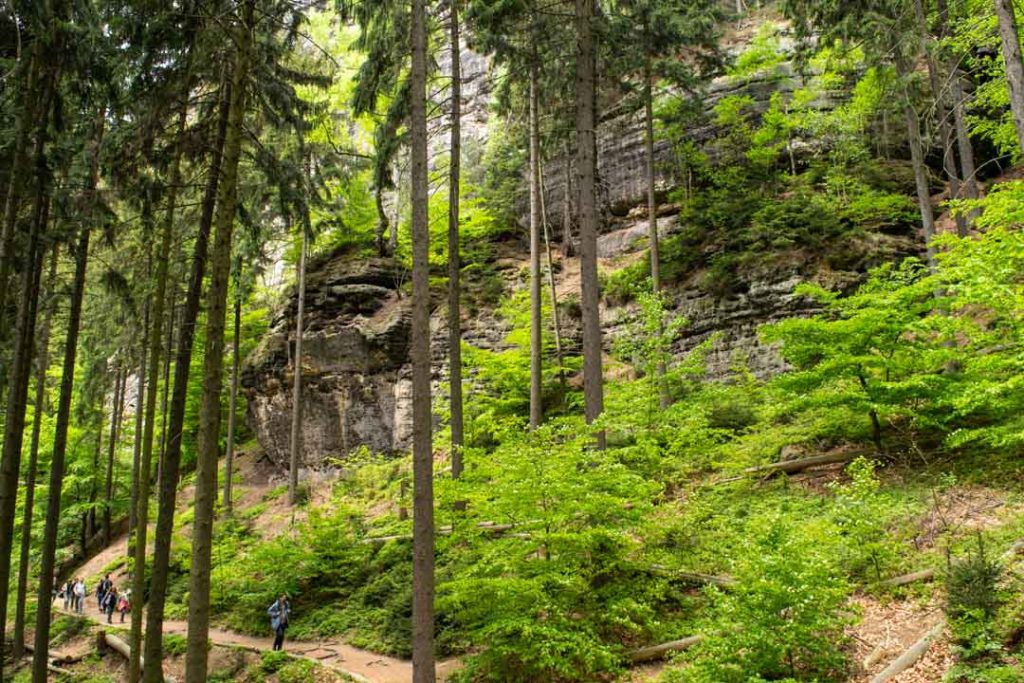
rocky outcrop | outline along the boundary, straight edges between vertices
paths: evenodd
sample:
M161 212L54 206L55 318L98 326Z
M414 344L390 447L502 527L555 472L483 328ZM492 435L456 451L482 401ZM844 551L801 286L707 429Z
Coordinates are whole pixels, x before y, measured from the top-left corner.
M403 448L410 435L408 362L410 327L410 306L399 290L403 271L391 260L359 257L340 252L311 265L307 279L306 304L307 315L301 370L304 382L303 447L307 463L318 464L333 456L340 457L361 445L383 453ZM266 453L277 463L288 462L292 405L294 322L297 298L292 290L272 319L270 329L246 361L242 375L242 386L248 400L248 419Z

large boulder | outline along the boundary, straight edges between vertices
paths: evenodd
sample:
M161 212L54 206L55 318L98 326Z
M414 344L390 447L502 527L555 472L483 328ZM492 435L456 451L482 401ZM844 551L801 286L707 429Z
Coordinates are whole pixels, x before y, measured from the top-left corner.
M411 431L408 418L410 397L408 374L410 326L410 301L399 292L404 269L392 260L361 257L340 252L310 265L307 279L302 365L304 406L302 419L303 459L305 466L320 467L362 445L378 452L390 452L407 447ZM281 308L274 314L269 330L243 367L242 386L248 400L248 419L269 458L282 465L289 461L292 408L293 362L297 299L294 289L282 300Z

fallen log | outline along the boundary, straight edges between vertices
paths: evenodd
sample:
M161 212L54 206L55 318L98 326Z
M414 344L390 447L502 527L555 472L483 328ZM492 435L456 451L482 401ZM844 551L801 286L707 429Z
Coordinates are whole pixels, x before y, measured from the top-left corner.
M776 462L765 465L750 467L743 470L744 474L763 474L770 475L778 473L795 474L811 467L832 464L849 462L865 454L861 451L836 452L796 459Z
M679 581L688 585L697 586L714 585L720 588L727 589L735 587L737 580L730 575L718 575L672 569L660 564L654 564L650 566L651 571L656 572L662 575Z
M101 651L108 649L112 650L120 654L127 659L130 659L131 650L129 645L125 641L118 637L101 630L97 632L97 648ZM164 675L164 683L176 683L175 679ZM140 655L140 667L144 666L144 661Z
M897 587L906 585L917 582L930 581L935 578L936 572L934 568L926 569L898 576L887 579L881 582L881 585L891 587Z
M689 637L639 649L630 652L628 656L631 663L636 664L647 662L660 660L673 653L685 651L703 640L703 636L699 635Z
M898 675L914 666L926 653L934 641L943 633L946 624L944 619L942 619L900 656L894 660L880 673L871 679L871 683L886 683Z

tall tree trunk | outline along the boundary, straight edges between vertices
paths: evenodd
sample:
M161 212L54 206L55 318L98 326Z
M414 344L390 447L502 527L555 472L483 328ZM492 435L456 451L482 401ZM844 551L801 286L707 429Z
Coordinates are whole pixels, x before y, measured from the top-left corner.
M255 0L245 0L236 37L237 54L234 68L216 214L213 247L210 255L211 279L207 302L207 321L198 445L189 607L189 627L186 657L186 683L205 683L207 676L212 531L217 484L218 447L221 414L220 397L222 374L227 296L230 273L232 234L237 202L237 173L241 151L245 103L245 88L248 76Z
M85 532L86 542L83 546L83 556L87 556L88 541L92 539L97 533L97 505L99 490L99 475L103 449L104 412L105 404L106 388L104 385L99 399L100 403L96 421L96 443L94 448L89 486L88 507Z
M29 154L30 132L36 126L37 149L42 131L36 122L35 93L39 72L39 64L42 58L42 41L38 38L34 41L32 55L18 67L20 81L24 79L24 95L16 117L12 163L4 206L3 221L0 231L0 343L6 339L8 321L5 315L9 282L16 258L15 239L19 211L21 207L22 183L30 176L32 159ZM46 78L40 104L44 108L48 107L50 82Z
M1024 151L1024 63L1022 57L1013 0L995 0L995 6L1000 32L1012 113L1019 144Z
M177 326L178 314L177 302L179 291L178 283L176 281L168 293L168 303L167 330L163 355L162 390L161 403L159 411L161 416L161 426L157 452L158 466L157 481L159 486L160 476L162 472L163 455L166 451L167 439L168 408L170 396L172 358L174 354L174 334Z
M564 358L558 307L558 297L553 268L553 256L548 225L548 218L545 197L545 189L543 181L543 167L541 167L540 198L540 211L547 265L547 276L551 300L553 337L555 344L556 363L559 369L560 398L564 405L567 387L564 365Z
M426 96L427 56L426 10L424 0L413 0L411 30L412 63L410 81L410 103L412 238L413 257L411 346L413 403L413 468L414 482L412 635L413 683L435 683L434 646L434 531L430 337L429 239Z
M576 123L577 151L576 164L580 244L581 302L583 325L584 385L585 416L588 424L592 424L603 411L602 340L599 305L600 298L597 263L597 244L598 222L595 179L596 173L595 89L596 79L596 54L592 26L594 14L594 0L575 0L578 56L577 57L576 78ZM605 436L603 431L597 434L597 448L604 448Z
M645 139L645 144L648 216L648 231L652 292L659 301L661 296L660 263L660 249L657 218L657 208L655 178L653 100L653 77L651 59L649 55L645 58L644 71ZM670 405L670 398L665 381L666 365L663 359L659 359L656 367L659 401L662 411ZM659 332L664 332L663 327L659 321Z
M151 328L148 337L148 390L145 395L144 425L138 471L137 499L132 591L137 598L132 601L132 621L129 640L130 652L128 667L128 681L137 682L141 674L143 597L146 592L146 559L151 482L157 399L161 370L161 356L163 340L164 309L166 304L170 254L173 240L175 214L178 188L181 182L180 168L184 130L186 125L187 105L183 104L178 117L178 131L179 139L171 166L167 195L167 205L156 256L155 289L152 299Z
M295 506L298 496L298 478L301 461L303 401L302 388L302 348L306 290L305 285L306 257L308 248L307 241L307 229L304 222L300 227L300 253L297 268L297 310L296 317L295 350L293 357L293 379L289 482L289 505Z
M35 171L35 194L26 261L22 277L22 297L19 303L15 336L15 344L8 388L8 403L6 408L4 441L0 471L0 647L5 641L14 525L29 383L34 352L34 339L42 264L42 239L48 218L49 204L49 189L47 181L46 141L45 126L41 126L37 131L34 149ZM49 96L45 96L46 110L49 111ZM0 680L2 680L2 657L0 657Z
M959 156L961 176L966 197L970 199L977 199L980 195L976 174L977 174L973 148L965 113L965 96L963 90L963 77L956 58L950 54L947 60L947 66L950 77L950 96L954 120L954 125ZM940 39L946 39L949 34L949 10L947 0L938 0L937 5L940 24ZM977 214L975 210L966 216L960 236L965 236Z
M961 180L959 176L953 147L954 141L954 132L950 122L951 111L943 86L937 63L929 49L930 38L923 0L915 0L914 4L915 16L922 52L925 56L930 86L935 103L943 149L943 169L950 186L949 193L951 199L961 199ZM955 218L958 234L964 235L967 231L966 215L957 214ZM955 74L951 74L951 80L955 79Z
M167 592L171 543L181 456L181 446L195 330L201 303L202 288L208 254L208 245L221 178L221 172L231 101L231 86L226 71L223 76L216 137L213 144L198 229L193 249L192 267L180 324L174 368L174 383L169 409L167 445L162 458L157 520L154 538L151 590L147 610L144 667L143 678L148 683L162 683L162 631Z
M223 512L226 517L230 517L233 513L232 492L233 463L235 446L236 416L239 381L240 358L241 304L241 294L236 290L236 295L234 303L233 322L232 363L231 385L228 412L228 418L225 461L224 469ZM241 267L240 260L237 265Z
M149 345L150 324L149 305L148 301L143 303L142 326L138 349L139 357L139 364L137 369L133 444L133 453L130 492L129 515L129 527L126 539L126 556L129 560L134 557L133 551L134 545L133 541L137 527L137 518L139 491L139 475L144 416L144 405L146 389L147 365L147 352ZM148 277L150 270L147 264L146 272ZM135 614L133 605L133 619ZM143 213L147 213L145 207Z
M461 160L461 48L458 0L450 0L450 43L452 66L452 76L449 189L448 242L448 309L449 375L451 452L452 478L460 478L463 468L464 423L463 406L461 340L460 274L460 182Z
M114 469L117 443L119 438L123 408L125 385L127 374L127 369L119 364L115 386L114 401L108 447L104 496L104 510L102 527L104 536L104 545L109 546L112 539L112 513L114 478Z
M61 498L64 476L71 403L74 387L75 366L87 267L91 225L86 224L81 231L75 257L75 270L67 328L60 394L57 412L49 482L48 501L38 583L37 606L32 672L34 683L43 683L47 681L49 660L48 651L52 604L51 595L54 583L55 555L61 508Z
M530 353L530 412L529 425L531 430L537 428L543 419L542 376L542 357L543 351L541 289L540 190L540 153L539 108L537 86L538 77L537 54L535 48L532 53L529 71L529 149L530 237L530 316L531 320Z
M903 110L915 179L915 183L926 249L927 261L930 270L934 272L936 265L933 239L935 228L927 171L924 159L918 119L905 83L901 85L903 100ZM910 71L904 63L897 67L902 78Z
M375 231L375 245L378 255L382 257L388 256L388 248L389 244L386 237L389 232L389 220L384 206L383 193L383 189L375 186L374 191L375 204L378 220Z
M572 234L572 215L571 211L572 183L571 181L572 177L571 169L572 159L569 152L569 145L567 141L563 146L562 159L563 157L564 182L562 224L562 253L563 259L568 259L573 255Z
M49 340L52 317L56 306L57 267L59 258L59 247L56 243L51 252L49 270L47 279L46 311L39 333L36 363L36 375L34 409L27 474L20 549L19 569L17 582L16 605L13 641L13 656L16 661L24 655L24 645L31 539L33 523L35 490L38 466L38 456L43 412L46 402L46 374L49 363Z

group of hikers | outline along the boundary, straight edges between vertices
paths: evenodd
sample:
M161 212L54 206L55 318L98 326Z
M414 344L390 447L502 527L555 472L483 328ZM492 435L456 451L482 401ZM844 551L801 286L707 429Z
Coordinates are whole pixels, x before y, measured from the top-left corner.
M96 600L99 611L107 616L107 623L112 623L112 617L115 611L120 613L120 622L124 623L126 614L131 610L129 597L130 591L119 592L107 574L99 583L96 588ZM63 599L63 606L65 610L73 611L80 614L84 611L87 590L85 582L82 578L76 578L64 582L55 596Z
M115 611L120 613L120 623L124 623L126 615L130 610L129 590L120 593L107 574L96 587L96 599L99 610L107 616L107 623L112 623L112 617ZM282 650L286 630L289 623L291 611L290 602L284 593L268 608L267 613L271 620L271 627L274 633L273 650ZM81 578L75 578L64 582L54 597L63 599L63 609L81 614L84 610L87 591L85 581Z

